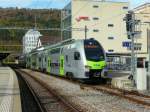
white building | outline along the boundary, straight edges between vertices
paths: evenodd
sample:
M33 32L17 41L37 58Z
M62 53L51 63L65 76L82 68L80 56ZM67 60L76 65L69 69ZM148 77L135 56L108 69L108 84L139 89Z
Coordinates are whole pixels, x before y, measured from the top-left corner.
M141 32L141 34L136 36L137 38L136 37L136 42L140 44L141 46L141 52L138 52L138 57L140 57L142 61L142 59L144 59L148 60L148 46L150 46L150 3L146 3L146 4L141 5L133 9L133 10L135 14L135 18L136 20L140 20L140 24L136 25L136 30L140 30Z
M27 32L23 38L23 54L29 53L32 49L36 48L38 39L41 35L42 36L39 31L33 30L35 29L31 29L28 31Z
M86 25L88 30L87 33L87 38L94 38L98 40L102 45L107 53L113 55L128 54L132 51L126 47L122 47L124 42L128 42L132 41L127 38L126 23L126 21L124 21L124 18L128 12L128 2L118 2L108 1L88 0L73 0L63 9L62 14L62 25L63 31L62 35L63 40L71 38L78 39L84 39L85 37L85 33L84 29Z

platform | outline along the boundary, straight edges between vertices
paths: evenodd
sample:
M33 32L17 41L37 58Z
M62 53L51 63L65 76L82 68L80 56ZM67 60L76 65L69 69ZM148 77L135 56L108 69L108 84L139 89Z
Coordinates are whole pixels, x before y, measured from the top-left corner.
M20 93L17 77L15 73L11 68L7 67L0 67L0 112L22 112L21 106Z

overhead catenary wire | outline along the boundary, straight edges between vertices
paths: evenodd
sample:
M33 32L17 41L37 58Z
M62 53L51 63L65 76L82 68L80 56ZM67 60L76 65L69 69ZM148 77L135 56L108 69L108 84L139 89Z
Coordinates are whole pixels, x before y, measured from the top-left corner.
M50 7L53 2L53 0L49 0L48 4L47 5L46 9L50 9Z

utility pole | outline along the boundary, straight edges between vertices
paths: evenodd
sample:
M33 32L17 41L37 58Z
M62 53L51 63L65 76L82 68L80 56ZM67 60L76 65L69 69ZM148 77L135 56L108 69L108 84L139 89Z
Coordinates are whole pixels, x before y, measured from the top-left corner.
M130 45L131 49L131 74L133 78L134 83L133 81L134 85L135 84L136 76L136 69L137 63L135 57L136 59L134 50L135 48L135 42L134 44L135 38L134 39L135 35L134 37L135 33L135 16L133 12L131 11L129 11L126 17L127 31L128 35L128 39L131 39L131 47Z
M131 69L133 77L134 82L136 79L136 69L137 63L135 57L136 59L134 50L135 48L135 37L134 39L135 35L134 37L135 33L135 15L132 11L131 13L132 19L130 23L131 25L131 34L130 32L131 36L131 60L132 64L131 65ZM134 83L136 83L135 81Z
M136 78L137 80L137 57L135 56L136 52L135 54L135 48L137 47L135 43L135 35L137 35L141 33L142 32L136 31L136 29L135 28L138 23L139 25L140 20L136 20L135 17L135 13L133 11L129 11L126 17L126 21L128 34L128 39L131 39L131 74L133 78L133 83L136 84L137 82Z
M150 44L149 42L148 45L149 43L148 47L149 53L148 51L149 57L148 70L150 76ZM149 23L148 35L148 39L150 43L150 41L150 21Z
M148 21L143 23L148 24L149 28L147 28L147 32L148 40L148 51L149 57L148 68L148 72L150 76L150 22Z
M88 31L86 24L85 26L85 39L87 39L87 29Z
M37 25L36 18L36 14L35 15L35 19L34 28L36 31Z
M61 27L60 25L61 33L61 39L59 40L63 41L63 22L62 24L63 19L62 16L63 18L62 11L63 13L63 8L61 11Z

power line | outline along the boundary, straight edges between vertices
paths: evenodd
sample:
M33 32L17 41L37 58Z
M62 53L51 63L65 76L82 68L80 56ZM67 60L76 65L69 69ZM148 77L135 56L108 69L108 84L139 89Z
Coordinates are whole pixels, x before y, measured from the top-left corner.
M0 45L0 47L8 47L6 46L10 47L19 46L24 46L19 44L18 44L16 45Z
M49 9L49 6L54 2L51 0L49 0L49 3L47 5L47 9Z
M6 30L28 30L33 28L23 27L0 27L0 30L3 30L1 29ZM38 28L37 26L36 30L43 31L41 30L45 31L43 30L48 31L61 31L61 28ZM85 29L83 28L73 28L71 29L77 31L81 31ZM71 31L71 30L65 29L63 30L67 31Z

